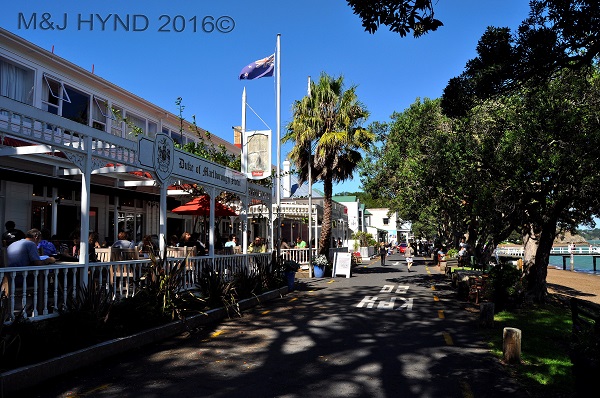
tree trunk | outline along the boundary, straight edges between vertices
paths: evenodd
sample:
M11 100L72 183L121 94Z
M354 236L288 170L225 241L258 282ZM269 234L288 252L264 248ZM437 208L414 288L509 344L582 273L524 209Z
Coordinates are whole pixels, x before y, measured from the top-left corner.
M333 184L331 178L325 178L324 181L324 212L321 233L319 241L319 254L322 254L328 257L330 245L332 229L331 221L332 213L332 188Z
M537 231L532 228L524 237L524 279L526 283L526 298L533 300L535 302L543 302L547 295L547 288L546 281L549 256L556 234L556 223L548 222Z

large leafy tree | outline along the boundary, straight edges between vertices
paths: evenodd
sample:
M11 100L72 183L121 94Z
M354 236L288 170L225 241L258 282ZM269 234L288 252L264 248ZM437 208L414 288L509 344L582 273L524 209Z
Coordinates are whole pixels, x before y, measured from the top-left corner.
M512 225L516 225L522 233L525 246L525 271L529 296L541 301L546 293L545 280L549 254L557 230L573 230L579 224L592 222L592 216L599 213L597 194L588 188L581 190L574 186L579 181L589 181L595 177L591 171L598 158L594 148L590 154L589 149L598 144L598 125L595 116L598 98L596 70L592 67L597 51L595 41L582 41L575 32L582 27L593 28L597 22L600 8L597 3L586 2L533 1L531 16L520 27L515 35L506 28L489 28L480 40L477 49L478 56L468 62L464 73L450 81L444 92L442 106L446 115L470 120L483 109L487 109L496 121L498 109L503 109L506 124L492 134L500 145L512 146L512 157L520 160L510 165L512 178L497 167L486 167L495 178L506 178L507 186L521 195L511 201L514 211L502 216ZM581 25L578 29L568 27L567 20ZM590 38L598 33L590 31Z
M452 119L442 115L438 100L417 101L402 113L395 114L382 152L376 163L377 174L361 181L371 194L387 194L390 205L402 218L422 222L435 222L439 236L450 241L455 239L457 233L469 232L469 237L481 256L488 240L498 243L516 229L521 231L526 249L525 266L526 294L535 301L542 301L546 295L546 273L549 255L557 230L575 230L577 225L592 222L591 217L600 212L600 175L596 172L600 142L600 79L596 69L576 71L565 70L547 82L541 81L538 87L484 101L472 108L464 118Z
M578 225L592 222L591 216L600 212L600 177L594 170L598 157L597 147L600 143L600 122L597 117L600 103L599 77L595 69L584 68L580 70L563 70L548 81L540 81L537 86L485 101L471 110L464 121L464 132L480 143L479 160L480 176L487 174L486 184L494 188L494 208L486 208L487 215L481 218L498 228L503 225L521 232L525 248L524 276L526 281L526 295L535 301L542 301L546 295L546 277L550 250L558 232L564 230L573 231Z
M597 116L600 111L600 80L597 72L585 68L578 71L565 71L548 83L519 97L517 111L518 129L514 132L507 132L504 136L512 141L515 155L519 161L513 169L516 177L521 180L520 225L525 246L525 270L529 295L540 301L546 294L546 278L549 254L557 232L563 230L574 231L579 224L593 223L592 216L600 213L600 175L596 172L600 142L600 121Z
M293 118L287 127L287 132L283 138L283 142L294 141L295 145L289 154L299 173L300 183L307 182L310 164L312 181L322 181L324 193L324 213L321 234L319 241L319 253L327 255L330 247L332 220L332 204L333 184L349 179L362 158L361 151L366 150L372 142L373 134L370 130L362 127L362 123L368 118L369 114L366 108L358 99L355 85L345 90L342 76L335 78L322 73L318 82L311 82L309 94L300 100L295 101L292 107Z
M468 126L442 115L439 100L418 100L402 113L394 113L388 135L383 138L382 150L370 150L368 159L375 163L361 169L361 181L365 189L373 195L384 195L391 210L397 212L402 219L413 221L415 235L430 239L437 238L440 243L457 244L460 237L466 232L473 247L480 242L480 252L488 238L497 240L506 235L506 228L493 218L495 211L501 209L502 202L499 198L502 188L499 180L491 179L489 174L481 165L488 160L483 148L486 142L477 136L470 133ZM472 128L479 132L479 125Z

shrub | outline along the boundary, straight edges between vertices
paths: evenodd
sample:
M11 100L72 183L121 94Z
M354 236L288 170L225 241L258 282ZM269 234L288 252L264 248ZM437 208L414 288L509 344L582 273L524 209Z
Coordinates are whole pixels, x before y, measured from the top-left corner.
M374 246L378 243L376 241L373 237L372 234L362 231L357 231L352 235L352 239L354 239L359 241L361 247Z
M498 312L506 308L514 308L520 306L524 298L524 289L522 277L522 272L511 264L505 263L492 268L489 273L489 277L488 284L486 288L486 297L495 302L495 311Z
M446 257L449 258L455 258L457 256L458 252L458 250L454 248L447 250Z
M23 315L25 308L10 324L6 324L6 322L10 321L10 310L9 301L4 291L0 293L0 362L3 365L12 360L16 360L19 356L21 347L21 330L26 320Z

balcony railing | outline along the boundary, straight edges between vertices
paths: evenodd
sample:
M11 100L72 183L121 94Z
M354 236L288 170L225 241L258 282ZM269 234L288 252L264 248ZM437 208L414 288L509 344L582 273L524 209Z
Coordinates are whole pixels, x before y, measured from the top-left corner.
M56 150L64 152L68 156L81 156L89 151L93 157L98 158L99 168L109 163L135 166L137 157L137 143L123 138L114 136L93 128L16 101L0 96L0 146L4 145L17 147L21 146L42 145L35 150L41 154L45 153L50 154ZM6 139L11 138L19 141L10 142Z

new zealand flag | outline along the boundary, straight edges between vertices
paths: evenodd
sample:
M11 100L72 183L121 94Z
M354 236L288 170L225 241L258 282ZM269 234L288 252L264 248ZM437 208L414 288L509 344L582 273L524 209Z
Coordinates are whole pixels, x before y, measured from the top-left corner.
M267 57L253 62L243 68L240 73L239 78L241 80L252 80L264 77L272 77L274 70L274 65L275 53Z

